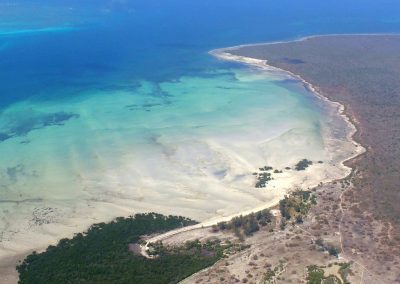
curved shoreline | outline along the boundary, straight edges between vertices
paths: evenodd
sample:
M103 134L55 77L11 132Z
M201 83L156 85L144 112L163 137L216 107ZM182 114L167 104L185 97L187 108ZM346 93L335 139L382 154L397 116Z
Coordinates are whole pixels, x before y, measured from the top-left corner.
M225 51L239 48L241 47L235 47L231 48L226 48L210 51L210 54L224 60L236 61L260 68L283 72L293 78L304 84L304 86L320 99L332 105L335 109L337 108L339 114L350 127L351 131L346 131L346 138L355 145L358 145L356 153L350 157L340 162L340 167L344 169L346 173L344 177L348 176L351 172L350 168L344 165L344 163L356 157L365 152L363 147L352 139L353 135L357 132L356 126L351 122L351 118L348 117L345 112L345 106L339 103L330 100L319 93L316 87L306 81L300 76L285 70L268 65L266 60L261 60L247 57L243 57L231 55ZM242 212L229 216L213 218L197 225L186 227L183 229L179 229L171 231L165 233L154 237L147 240L146 248L148 244L153 241L158 241L176 234L204 227L209 227L219 222L229 220L236 216L249 214L261 210L270 208L276 205L276 200L274 204L270 202ZM316 186L321 182L329 182L336 179L330 180L318 180L312 188ZM224 58L224 56L228 56L229 58Z
M215 211L215 214L200 224L200 228L202 226L207 227L222 221L230 221L233 217L241 215L247 215L251 213L275 206L287 193L283 190L281 194L280 191L276 193L282 195L278 197L273 192L273 196L265 200L259 199L257 205L251 203L245 208L238 208L236 202L240 202L240 200L233 200L232 204L234 204L234 210L225 215L223 211L222 213ZM29 250L17 255L14 254L13 257L8 258L8 263L11 263L13 269L15 270L15 263L20 259L25 258L25 256L35 250L39 252L45 250L49 245L54 244L59 240L55 240L54 242L48 243L44 246L31 246ZM306 181L309 188L317 186L319 182L323 181L327 177L324 171L324 176L319 179L314 178L314 176ZM82 232L87 229L74 229L74 232L70 234L69 232L58 239L65 237L72 237L73 233ZM134 213L156 211L154 208L147 211L139 209ZM74 219L78 221L76 222L85 225L87 224L79 221L82 219ZM88 221L91 222L92 218L88 218ZM228 197L224 197L224 199L228 200ZM163 214L169 213L164 211ZM187 215L183 213L180 214L187 216ZM295 188L294 184L291 188ZM126 207L122 207L121 211ZM13 271L14 275L17 272ZM161 210L160 207L157 211ZM118 214L117 217L122 215ZM98 218L103 218L103 214L101 217ZM90 227L91 223L87 226ZM177 233L176 231L171 234Z
M331 100L321 94L317 87L308 82L299 75L291 72L268 64L268 60L265 60L241 56L237 56L228 52L231 50L236 50L246 46L265 45L280 43L286 43L306 40L310 38L320 37L318 36L310 36L296 40L284 42L278 42L254 44L242 45L230 47L211 50L209 54L221 60L232 61L269 71L282 72L290 77L303 84L306 89L312 93L319 99L331 107L332 109L337 110L337 114L346 124L350 131L347 132L346 139L355 146L356 152L345 159L340 161L338 166L339 166L346 172L342 177L329 180L320 180L319 182L327 183L347 178L351 174L354 169L345 165L345 163L358 157L366 152L366 148L360 143L354 140L353 136L359 131L353 119L346 111L345 105ZM153 258L147 252L149 244L167 239L178 234L193 230L212 226L220 222L227 221L237 216L250 214L265 209L270 209L278 204L264 204L264 206L259 206L248 211L235 214L231 216L215 218L195 225L170 231L159 235L153 236L145 240L145 244L141 245L141 254L147 258ZM315 188L317 184L311 187Z
M348 33L344 34L339 33L335 34L319 34L299 37L286 40L279 40L267 42L263 42L248 44L242 44L229 47L213 49L208 53L211 54L216 51L235 50L245 47L260 46L266 45L283 44L289 43L300 42L310 39L324 37L348 36L350 37L353 36L400 36L400 33ZM291 72L278 68L276 68L286 72ZM260 59L255 59L258 60Z
M268 64L268 60L259 59L250 57L238 56L228 52L232 50L237 50L244 47L259 46L306 41L307 39L322 37L343 36L368 35L375 35L379 36L390 35L388 34L332 34L328 35L318 35L308 36L297 39L285 41L277 41L273 42L239 45L230 47L211 50L209 53L219 59L219 60L232 61L248 65L253 67L260 68L265 70L282 72L302 83L305 88L315 95L318 98L334 108L338 109L338 114L346 123L351 130L347 135L346 139L357 147L357 152L340 163L342 167L352 170L352 168L345 165L344 163L348 162L367 152L367 149L359 142L353 139L354 135L359 131L355 123L356 119L349 114L346 110L346 106L341 103L332 100L322 94L317 87L307 81L299 75L287 70ZM341 179L346 178L351 172L350 172Z

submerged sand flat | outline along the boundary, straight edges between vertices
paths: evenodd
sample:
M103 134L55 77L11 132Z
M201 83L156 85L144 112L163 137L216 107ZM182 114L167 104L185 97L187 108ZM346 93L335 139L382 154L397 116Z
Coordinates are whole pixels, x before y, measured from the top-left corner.
M5 259L36 249L41 249L63 237L69 237L96 222L108 221L118 216L125 216L138 212L154 211L166 214L182 215L201 221L216 219L276 204L286 192L297 187L306 188L325 180L343 176L349 170L340 166L341 161L357 151L354 144L347 139L352 130L338 114L338 109L319 99L286 74L278 71L255 68L235 68L231 69L211 71L203 76L188 76L172 82L155 83L142 81L135 90L89 90L74 99L65 99L61 102L32 100L12 105L2 111L0 118L0 181L2 209L0 213L0 258ZM265 164L285 171L280 174L273 174L274 180L264 189L254 188L255 178L252 173ZM316 163L306 171L283 170L304 158L325 163Z

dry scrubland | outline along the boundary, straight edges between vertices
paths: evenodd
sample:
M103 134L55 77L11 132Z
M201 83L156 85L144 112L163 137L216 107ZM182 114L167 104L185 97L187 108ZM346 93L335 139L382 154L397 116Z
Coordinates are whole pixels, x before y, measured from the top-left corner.
M346 112L359 130L353 137L368 149L366 153L348 162L347 165L353 168L352 182L344 181L340 186L344 191L340 198L334 197L327 205L323 215L315 217L316 227L320 227L324 235L340 230L344 253L353 260L358 261L379 278L369 281L369 283L389 282L400 282L400 269L399 265L400 245L400 113L400 35L350 35L348 36L321 36L293 42L241 47L227 51L235 55L267 60L268 64L297 74L310 83L323 95L346 106ZM323 223L332 223L328 230L324 229ZM322 195L322 200L331 197ZM344 214L337 214L339 209ZM366 277L363 282L368 283Z
M210 268L194 275L182 283L291 283L313 283L306 280L308 278L307 267L315 265L320 267L325 266L327 270L325 276L332 274L341 277L335 263L350 263L350 270L346 272L346 280L352 283L360 282L362 268L356 263L351 263L348 259L338 258L334 255L330 255L328 251L324 251L323 246L331 246L340 250L340 238L337 232L340 221L340 212L335 212L340 209L330 205L333 199L337 201L344 190L339 183L331 186L317 187L317 205L313 205L302 223L298 223L294 220L287 221L286 228L281 230L281 217L279 213L270 226L263 227L251 236L245 238L244 243L250 246L248 249L223 259ZM198 232L197 236L192 232L186 239L197 237L204 240L213 236L222 239L226 238L235 239L234 234L216 232L210 233L210 228L207 233ZM169 240L164 240L164 243L180 243L186 237L181 235ZM329 216L337 213L338 219L329 219ZM365 279L370 278L377 280L374 275L365 275Z
M324 275L327 279L323 283L396 283L400 269L398 255L394 255L391 260L376 261L372 256L377 253L377 246L386 251L391 249L389 245L381 243L371 244L375 241L368 237L362 242L358 239L349 236L357 233L359 222L353 215L351 211L351 205L345 197L354 189L352 183L353 174L344 180L329 184L321 185L313 190L318 203L311 206L303 221L299 223L293 218L287 221L285 229L281 228L281 214L276 214L269 225L263 226L257 231L241 240L235 232L210 228L200 228L196 230L172 236L163 240L166 245L180 245L186 241L198 239L203 242L215 238L226 241L243 243L249 247L243 251L230 255L218 262L213 266L187 278L182 283L284 283L321 283L311 281L308 267L315 266L324 270ZM384 225L372 222L370 227L362 229L367 230L369 235L376 238L382 235L385 229ZM325 248L333 247L340 253L338 257ZM278 207L271 212L279 212ZM384 257L383 253L377 257ZM340 270L343 265L346 269ZM350 247L355 248L355 253Z

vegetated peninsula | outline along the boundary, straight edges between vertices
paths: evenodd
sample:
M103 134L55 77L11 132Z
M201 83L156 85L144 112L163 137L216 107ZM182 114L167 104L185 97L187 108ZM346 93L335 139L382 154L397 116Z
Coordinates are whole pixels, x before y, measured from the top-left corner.
M223 251L232 246L222 245L216 241L200 245L196 242L189 242L181 248L172 250L164 247L161 243L157 245L157 259L151 260L138 255L140 248L137 243L142 235L158 233L195 224L191 219L175 216L165 216L153 213L139 214L126 218L118 218L109 223L101 223L91 226L87 232L77 234L71 239L61 239L57 246L49 246L46 251L29 255L17 268L20 276L19 283L175 283L196 272L212 264L222 257Z
M358 129L353 138L367 148L366 153L348 162L347 165L353 168L352 182L344 185L344 192L340 199L340 205L344 211L341 227L342 243L345 254L360 261L369 268L377 272L382 281L390 279L399 281L400 231L400 123L400 35L335 35L311 37L296 41L243 46L226 49L221 52L247 62L251 59L263 60L268 66L282 69L299 76L314 87L318 93L345 106L345 112Z

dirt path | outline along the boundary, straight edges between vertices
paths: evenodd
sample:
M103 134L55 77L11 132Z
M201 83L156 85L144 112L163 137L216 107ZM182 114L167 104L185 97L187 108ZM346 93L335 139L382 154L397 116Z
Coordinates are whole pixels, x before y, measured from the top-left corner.
M211 227L221 222L227 222L231 220L236 217L249 215L249 214L261 211L266 209L270 209L275 206L270 205L272 204L269 204L262 206L236 214L224 217L216 218L197 224L185 227L172 230L146 239L146 243L140 246L140 254L145 257L153 260L154 256L149 255L148 251L149 249L149 244L154 243L161 242L173 236L195 230L205 228Z
M178 234L184 233L190 231L206 227L202 223L198 224L181 228L170 231L167 232L153 237L147 240L145 244L144 245L140 245L140 254L145 257L149 259L152 259L156 257L152 255L149 255L148 251L149 249L149 245L152 243L162 242L162 241Z

